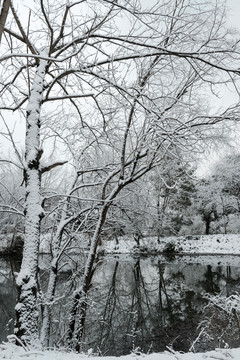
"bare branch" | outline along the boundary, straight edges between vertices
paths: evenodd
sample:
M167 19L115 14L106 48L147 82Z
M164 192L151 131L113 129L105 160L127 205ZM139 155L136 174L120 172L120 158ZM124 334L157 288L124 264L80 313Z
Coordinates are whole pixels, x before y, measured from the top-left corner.
M22 158L17 148L15 141L14 141L12 133L9 128L4 118L1 113L1 117L3 121L8 133L8 137L9 137L11 142L16 155L17 155L17 157L19 161L23 168L25 168L25 166Z
M23 28L19 19L12 3L10 4L11 10L12 12L16 22L19 30L21 34L24 41L32 53L33 54L37 54L37 52L33 45L31 43L28 36L26 34Z
M51 50L53 43L53 29L51 25L47 15L44 7L43 0L40 0L41 8L42 13L44 17L48 27L50 31L50 52L51 54Z
M204 55L210 56L211 55L224 54L228 52L227 50L217 50L205 52L201 52L201 54L194 52L180 52L160 49L159 51L155 51L139 52L126 55L122 56L118 56L99 61L93 64L88 64L82 67L71 69L63 72L59 75L58 80L62 78L71 74L87 71L89 69L96 68L99 66L111 64L115 62L121 62L129 60L149 58L151 57L170 56L181 58L188 60L192 60L201 62L207 65L211 68L215 68L223 71L228 73L234 73L240 76L240 70L237 68L227 67L211 61L204 58ZM63 62L74 56L74 54L58 59L43 55L16 53L11 53L0 57L0 62L13 58L29 58L42 59L50 62L59 63ZM146 46L151 48L152 46ZM157 49L157 47L153 47L153 48Z
M4 163L8 163L13 165L22 170L24 169L15 162L11 160L4 159L0 159L0 162Z
M4 106L0 107L1 110L9 110L14 112L15 111L21 108L22 105L28 100L28 96L26 97L21 101L14 107L12 106L8 106L10 107Z
M5 205L0 205L0 212L9 213L22 216L25 217L24 213L19 211L19 210L11 206Z
M56 162L47 166L41 168L40 170L41 174L42 174L49 171L58 166L61 166L67 163L68 163L67 159L66 161L62 161Z
M11 197L19 207L20 206L21 208L25 208L24 207L20 202L17 198L16 200L16 198L8 188L6 185L1 182L0 184L6 191ZM5 205L0 205L3 208L7 207L8 208L11 206Z
M11 1L12 0L3 0L2 9L1 8L0 19L0 43L1 45L1 40L5 25L7 17L8 14Z
M53 42L51 50L51 53L55 51L56 50L54 50L57 45L61 39L62 39L64 35L64 31L67 18L70 7L71 6L66 5L65 10L62 21L59 34L56 40Z
M54 101L62 100L66 99L81 98L89 97L93 97L96 95L93 93L89 93L91 94L71 94L60 96L52 97L48 97L43 100L43 102Z
M7 28L4 28L4 32L8 33L10 35L20 41L24 43L25 45L25 39L18 34L11 30Z

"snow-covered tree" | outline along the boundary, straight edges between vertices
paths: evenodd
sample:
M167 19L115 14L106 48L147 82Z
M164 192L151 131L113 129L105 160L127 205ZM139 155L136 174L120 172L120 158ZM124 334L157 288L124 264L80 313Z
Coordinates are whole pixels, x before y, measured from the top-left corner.
M20 172L14 168L10 167L6 164L7 165L1 167L0 180L0 224L1 228L0 233L8 233L11 228L15 233L23 231L23 225L24 213L23 214L24 206L24 189L20 186L22 181L22 177Z
M180 156L180 154L173 156L173 154L169 154L165 158L161 165L155 169L149 176L152 187L151 195L152 199L152 206L154 223L153 226L159 238L166 235L177 235L183 225L189 225L191 222L190 208L192 204L192 196L195 190L195 181L193 176L194 168Z
M236 228L239 223L239 212L240 208L239 197L240 193L239 170L239 156L234 154L232 155L228 155L217 162L212 171L211 175L206 179L202 179L197 186L197 191L195 195L195 208L201 215L206 227L205 229L205 233L209 234L210 231L214 233L219 232L221 233L234 232L234 227ZM232 219L236 225L234 226L228 223Z
M36 347L48 343L49 315L49 304L53 298L58 262L67 240L63 236L65 227L75 221L80 221L80 229L86 225L90 216L93 222L91 245L84 273L82 287L75 292L68 335L71 342L78 351L82 330L76 320L76 315L85 301L99 239L110 209L117 201L122 190L139 179L161 163L173 146L182 151L192 151L198 141L203 139L208 128L226 119L234 120L238 113L238 106L233 106L214 113L203 106L199 107L202 90L213 94L222 83L234 82L239 73L239 43L233 34L225 30L223 25L224 11L222 4L213 5L170 0L163 4L156 1L152 7L147 9L141 1L113 1L107 0L65 1L40 0L29 4L29 9L22 3L15 9L15 1L11 1L7 21L3 21L4 30L2 34L0 66L1 100L0 106L3 125L7 128L0 133L11 141L15 156L12 162L22 169L25 188L25 236L22 265L17 280L19 297L16 309L16 335L29 346ZM48 290L45 303L46 315L40 342L37 281L41 222L45 215L44 206L49 199L44 198L41 184L46 175L67 162L70 170L65 194L58 194L58 223L53 229L53 256ZM10 112L26 121L25 153L23 158L15 141L9 122ZM0 162L10 161L3 157ZM92 193L90 198L83 196Z

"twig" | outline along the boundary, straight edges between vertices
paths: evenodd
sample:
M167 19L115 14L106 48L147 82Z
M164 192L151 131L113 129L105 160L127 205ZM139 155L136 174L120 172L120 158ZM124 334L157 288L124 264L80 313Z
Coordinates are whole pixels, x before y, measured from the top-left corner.
M26 352L30 351L29 350L28 346L23 344L23 342L14 334L10 334L12 335L8 335L7 338L10 343L16 342L14 343L19 343Z
M171 347L167 346L166 345L167 350L178 360L180 360L180 359L176 354L176 353Z

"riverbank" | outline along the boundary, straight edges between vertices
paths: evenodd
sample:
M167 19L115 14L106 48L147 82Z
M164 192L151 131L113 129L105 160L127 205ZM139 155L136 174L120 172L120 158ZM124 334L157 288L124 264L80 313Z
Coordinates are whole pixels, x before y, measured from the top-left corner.
M98 251L102 254L144 254L148 255L163 254L180 254L199 255L203 254L216 255L221 255L225 254L232 255L240 255L240 234L215 234L213 235L191 235L176 237L177 236L163 237L158 241L157 237L143 237L139 239L139 243L137 243L132 235L127 235L110 240L102 239ZM21 253L23 242L23 235L18 234L14 236L10 234L0 237L0 255L12 255ZM86 240L84 237L80 237L75 240L71 246L71 252L79 253L79 251L83 251L87 252ZM50 253L50 233L41 238L40 247L40 254L46 254Z
M161 238L159 243L156 237L146 237L139 239L139 246L134 239L128 236L119 237L118 242L114 240L103 240L101 245L99 251L105 254L145 254L160 254L164 253L171 254L187 254L196 255L205 254L218 255L216 254L240 255L240 234L216 234L214 235L197 235L176 237L174 236Z
M213 359L218 360L240 360L240 348L237 349L217 349L217 350L204 353L187 353L183 354L176 352L167 351L163 353L151 354L137 354L133 353L129 355L125 356L117 357L110 357L101 356L101 360L169 360L209 360ZM91 348L87 355L55 351L26 351L22 348L9 343L0 345L0 351L1 359L12 360L20 360L24 359L33 360L39 359L44 360L87 360L96 360L98 357L91 353Z

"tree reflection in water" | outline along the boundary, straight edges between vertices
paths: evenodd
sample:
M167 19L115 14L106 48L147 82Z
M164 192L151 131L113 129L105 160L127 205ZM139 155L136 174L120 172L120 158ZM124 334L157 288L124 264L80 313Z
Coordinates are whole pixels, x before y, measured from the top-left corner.
M202 320L206 320L206 316L212 316L204 310L206 304L205 293L222 293L227 296L239 291L240 267L220 266L211 261L207 265L202 265L195 260L191 265L185 258L176 258L170 263L162 256L138 259L121 257L117 259L106 256L97 266L88 290L88 305L83 314L78 312L78 320L81 324L80 313L84 318L84 330L82 334L82 350L86 351L91 347L95 353L106 355L123 355L133 351L154 352L164 351L167 346L172 346L174 350L188 351L199 333L198 325ZM81 282L81 270L78 275L69 269L60 273L57 289L57 298L53 310L52 335L51 346L56 344L66 346L65 338L69 316L69 303L74 290ZM11 264L2 259L1 269L0 308L0 333L5 340L6 335L5 326L14 313L16 294L12 272ZM40 287L44 288L44 271L41 270L41 282ZM237 342L235 337L233 345L236 346ZM206 345L211 347L211 343Z
M167 346L171 346L176 350L188 351L198 332L197 328L202 318L202 311L206 303L202 296L207 291L206 284L211 284L211 290L219 292L225 290L226 280L230 273L229 267L223 268L219 271L219 266L204 266L197 264L166 263L163 258L159 260L153 259L140 259L128 261L107 260L94 276L91 291L91 297L94 301L88 309L87 320L84 336L85 350L91 347L103 354L114 355L122 355L138 349L144 352L153 351L164 351ZM240 270L235 268L233 276L235 277L234 286L228 285L228 292L236 292L236 282L240 275Z
M13 332L15 313L14 309L17 297L17 293L14 276L14 272L18 272L20 267L19 260L15 258L13 260L9 257L0 257L0 342L5 341L8 334Z

